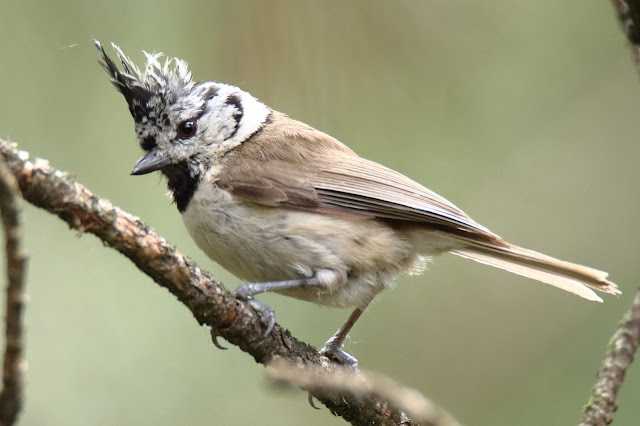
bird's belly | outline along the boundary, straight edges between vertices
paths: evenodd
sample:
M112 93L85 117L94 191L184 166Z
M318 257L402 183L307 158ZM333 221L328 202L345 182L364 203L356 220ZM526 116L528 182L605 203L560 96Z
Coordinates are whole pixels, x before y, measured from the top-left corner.
M289 296L325 305L345 307L365 304L382 289L391 285L396 276L422 264L422 259L404 237L385 224L371 219L353 219L259 205L234 199L228 192L210 184L197 191L183 215L183 219L190 234L197 244L210 258L241 279L251 282L274 281L310 276L317 270L329 269L347 273L348 282L326 287L308 287L292 289L280 292Z

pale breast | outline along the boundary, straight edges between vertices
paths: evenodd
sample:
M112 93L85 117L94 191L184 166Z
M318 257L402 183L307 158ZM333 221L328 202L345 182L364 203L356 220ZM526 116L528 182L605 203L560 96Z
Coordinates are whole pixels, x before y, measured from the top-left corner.
M313 274L317 270L330 269L344 271L348 277L347 283L333 288L303 288L286 291L282 294L322 304L343 307L360 305L367 302L378 292L391 285L398 274L406 272L421 262L412 245L407 239L387 225L374 219L345 218L294 210L263 206L239 200L214 184L208 183L200 186L183 215L183 219L190 234L197 244L210 258L241 279L253 282L285 280Z

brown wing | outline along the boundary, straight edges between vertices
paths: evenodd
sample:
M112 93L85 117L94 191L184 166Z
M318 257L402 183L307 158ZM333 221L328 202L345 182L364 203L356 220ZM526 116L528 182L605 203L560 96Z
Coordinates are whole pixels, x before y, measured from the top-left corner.
M437 224L454 227L458 229L486 233L490 233L487 229L477 223L449 201L407 177L377 163L355 156L342 156L338 161L318 174L311 180L321 202L325 205L364 211L383 218Z
M606 279L607 273L560 260L509 244L473 220L449 201L403 175L376 163L359 157L335 139L303 124L293 121L278 113L274 113L271 119L275 126L268 126L224 157L217 184L246 199L259 204L311 211L327 214L375 217L409 223L421 223L455 235L464 244L450 252L464 257L553 285L591 300L602 301L589 287L612 294L619 294L617 286Z
M277 115L271 120L279 121L244 143L225 158L224 171L219 177L218 185L227 188L235 194L257 203L273 206L277 205L332 214L345 214L366 216L436 225L457 232L463 231L494 237L492 233L474 221L457 207L442 197L403 175L376 163L359 157L345 146L330 136L281 115Z

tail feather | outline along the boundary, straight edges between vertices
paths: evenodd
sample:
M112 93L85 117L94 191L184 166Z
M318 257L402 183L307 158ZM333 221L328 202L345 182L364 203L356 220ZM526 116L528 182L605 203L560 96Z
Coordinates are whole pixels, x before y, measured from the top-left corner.
M612 282L607 280L608 273L599 270L560 260L543 254L506 243L502 245L484 244L472 244L464 248L451 250L451 253L502 269L552 285L575 294L589 300L602 302L602 300L592 289L611 294L620 294L618 287Z

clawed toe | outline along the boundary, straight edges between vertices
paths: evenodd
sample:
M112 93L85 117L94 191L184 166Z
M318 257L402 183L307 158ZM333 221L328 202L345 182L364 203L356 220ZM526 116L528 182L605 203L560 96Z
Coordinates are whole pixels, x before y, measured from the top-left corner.
M310 393L312 392L308 392L308 401L311 407L318 410L321 408L317 406L316 406L314 402L314 396Z
M263 322L267 327L264 335L266 336L270 334L275 324L275 314L274 310L267 305L251 297L247 299L247 304L255 310L261 317Z
M210 331L210 333L213 345L219 349L223 350L227 350L228 348L223 346L219 343L218 338L219 337L216 329L212 327Z
M358 362L356 358L345 351L341 347L337 346L329 345L325 345L319 352L320 354L329 358L335 360L341 364L355 371L358 371Z
M261 318L266 327L266 330L264 334L265 337L270 334L275 324L275 314L274 310L267 305L261 302L250 296L248 296L241 291L237 290L242 290L242 286L234 292L232 292L233 296L241 300L244 300Z
M254 295L250 288L248 284L244 284L239 286L231 292L232 296L243 301L247 301L252 298L253 294Z

